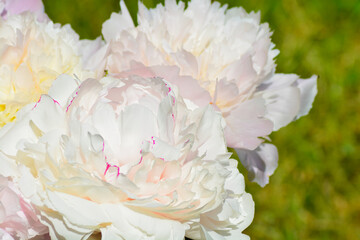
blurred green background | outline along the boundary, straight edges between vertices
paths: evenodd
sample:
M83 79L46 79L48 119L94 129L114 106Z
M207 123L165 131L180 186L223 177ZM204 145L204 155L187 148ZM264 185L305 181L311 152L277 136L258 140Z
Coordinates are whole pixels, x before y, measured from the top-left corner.
M270 184L263 189L255 184L247 181L247 191L253 195L256 205L255 219L250 227L245 231L253 239L285 239L289 240L306 239L360 239L360 85L360 0L272 0L221 0L223 4L227 3L230 7L242 6L248 11L261 11L262 22L268 22L274 33L272 39L280 53L277 59L277 72L288 73L297 73L305 79L316 73L319 77L317 98L309 115L272 134L273 143L278 147L280 158L278 168L270 180ZM119 12L119 0L44 0L46 11L52 20L64 24L69 22L82 38L94 38L100 35L102 22L110 17L110 12ZM136 17L137 0L125 1L133 16ZM154 7L159 1L144 0L145 6Z

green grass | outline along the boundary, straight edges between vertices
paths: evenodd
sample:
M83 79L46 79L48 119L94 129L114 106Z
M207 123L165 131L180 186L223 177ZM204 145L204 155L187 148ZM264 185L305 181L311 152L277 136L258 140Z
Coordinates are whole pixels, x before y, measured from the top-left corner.
M305 78L315 74L319 75L318 88L319 92L312 110L309 115L272 134L273 143L278 147L280 157L279 166L271 180L269 185L262 189L254 183L247 182L247 191L253 195L256 205L256 212L254 222L246 231L253 239L291 240L318 239L360 239L360 66L360 2L356 0L316 0L312 1L300 0L229 0L221 2L234 6L242 5L247 11L261 10L263 23L268 21L274 32L273 41L281 52L277 59L277 72L296 73ZM118 0L84 0L80 1L68 0L45 0L46 11L55 22L70 23L82 38L94 38L99 35L102 22L109 17L112 11L119 11ZM134 17L136 13L136 1L128 0L127 3ZM157 1L144 1L147 6L154 6Z

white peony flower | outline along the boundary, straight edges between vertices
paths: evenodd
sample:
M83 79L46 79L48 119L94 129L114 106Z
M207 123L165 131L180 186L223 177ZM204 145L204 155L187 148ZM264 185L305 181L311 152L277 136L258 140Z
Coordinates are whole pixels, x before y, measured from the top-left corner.
M0 130L0 149L2 153L0 160L4 166L14 159L19 166L13 166L12 172L17 177L22 193L40 210L43 221L50 229L51 238L84 239L101 235L101 239L184 239L185 236L194 239L249 239L241 232L253 221L254 205L250 194L245 192L243 176L238 172L236 160L230 159L223 134L223 118L211 106L189 110L175 88L160 78L145 78L133 75L122 78L106 77L99 81L88 79L78 87L77 81L66 75L61 75L53 84L48 95L43 95L38 103L28 105L19 112L15 123L10 123Z
M82 64L81 53L79 49L81 44L78 35L73 31L69 25L61 26L50 21L46 22L39 22L34 14L29 13L25 13L20 15L13 15L4 20L0 18L0 121L0 127L14 120L17 112L20 108L29 103L37 101L42 93L46 93L51 85L52 81L59 75L63 73L74 74L80 78L93 76L94 75L82 69Z
M15 184L8 179L0 175L0 238L5 240L24 239L28 239L40 235L47 233L48 230L46 226L40 223L33 208L22 198L20 193ZM37 240L38 239L46 239L46 235L38 236Z
M139 2L138 26L135 26L123 1L120 2L122 12L112 14L110 19L103 24L103 35L108 45L98 52L104 55L102 61L98 56L92 60L94 66L101 67L112 73L119 73L133 68L140 63L146 66L155 68L153 75L170 71L165 66L178 66L181 75L193 77L193 85L199 84L209 95L203 94L203 102L207 99L225 117L226 125L225 134L228 146L236 149L241 157L241 161L250 172L254 180L264 187L277 165L277 151L274 145L263 143L270 133L288 124L295 119L308 113L316 94L316 76L306 79L301 79L295 75L275 74L274 58L280 51L275 50L270 38L272 34L267 23L260 24L260 13L248 13L242 8L234 8L228 9L216 2L212 3L208 0L193 0L188 2L187 9L182 1L178 3L174 0L165 0L165 6L159 4L155 9L147 9L143 4ZM190 80L185 82L177 82L181 95L197 96L181 90L192 91L183 85L189 84ZM195 101L189 97L187 100Z

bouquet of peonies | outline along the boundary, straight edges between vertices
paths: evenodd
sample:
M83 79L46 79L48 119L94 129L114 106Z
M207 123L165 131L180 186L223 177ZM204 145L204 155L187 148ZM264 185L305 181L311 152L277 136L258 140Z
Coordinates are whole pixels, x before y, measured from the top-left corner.
M235 149L251 180L262 186L266 185L277 166L278 156L276 147L270 143L268 135L309 112L316 93L316 76L301 80L296 74L276 74L274 59L279 52L271 41L271 33L268 24L261 24L259 13L248 13L241 8L230 9L210 0L192 0L187 4L169 0L153 9L147 9L140 1L137 26L133 21L123 1L120 2L122 12L113 14L103 25L102 36L95 40L81 40L69 25L54 24L46 15L41 0L1 0L0 5L0 126L0 239L185 239L250 239L241 232L253 221L254 203L250 194L245 192L244 178L237 168L238 162L232 158L228 148Z

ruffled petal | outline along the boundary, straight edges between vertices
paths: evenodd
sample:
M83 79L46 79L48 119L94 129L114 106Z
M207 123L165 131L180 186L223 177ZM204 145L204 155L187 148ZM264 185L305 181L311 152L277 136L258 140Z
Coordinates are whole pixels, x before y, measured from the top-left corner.
M108 42L112 40L115 40L120 33L124 30L134 27L134 24L130 14L123 0L120 1L121 12L120 14L114 13L112 13L110 19L104 22L102 28L102 34L105 40Z
M316 77L315 75L308 79L299 79L297 80L295 85L300 89L300 99L301 103L300 104L300 109L298 113L296 118L299 118L305 115L307 115L312 107L315 97L317 93L317 75Z
M259 185L263 187L269 183L269 178L274 172L278 165L278 153L276 148L273 144L263 143L256 149L252 151L244 149L235 149L241 162L248 171L248 176L250 180L255 182L259 184Z

